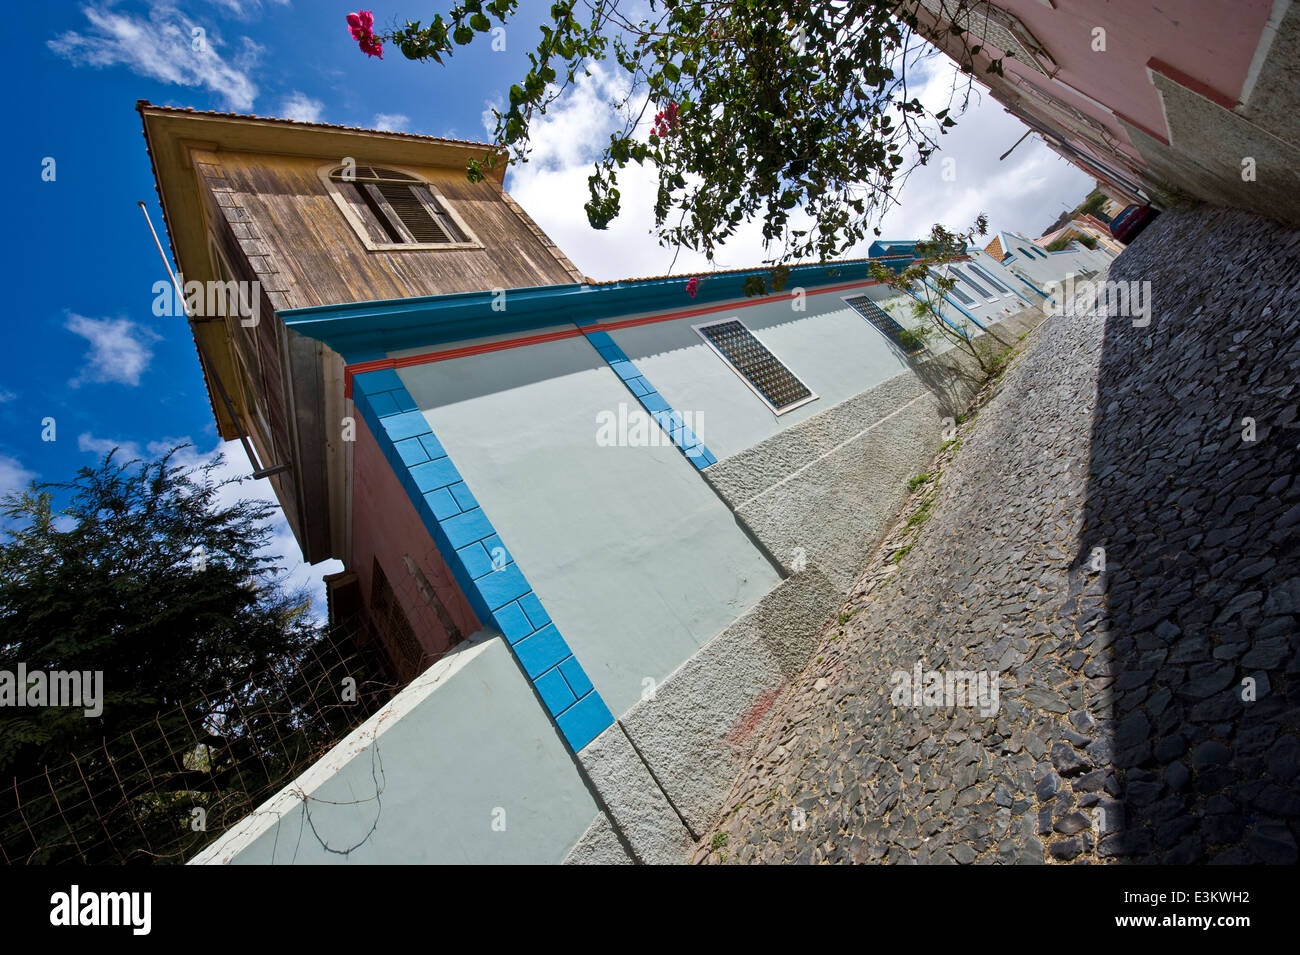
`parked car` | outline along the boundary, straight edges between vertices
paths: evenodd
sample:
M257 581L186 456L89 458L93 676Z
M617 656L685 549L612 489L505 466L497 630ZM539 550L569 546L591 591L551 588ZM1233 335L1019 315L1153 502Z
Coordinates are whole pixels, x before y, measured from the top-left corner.
M1133 204L1128 206L1119 213L1110 223L1110 232L1115 239L1127 245L1151 223L1160 213L1152 207Z

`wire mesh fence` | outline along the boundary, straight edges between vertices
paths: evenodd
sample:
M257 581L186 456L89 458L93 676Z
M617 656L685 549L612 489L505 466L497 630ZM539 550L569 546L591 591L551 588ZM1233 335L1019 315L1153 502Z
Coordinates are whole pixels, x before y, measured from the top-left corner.
M153 720L24 779L11 778L0 785L0 859L9 864L37 863L136 864L182 863L284 786L387 702L400 689L388 657L363 622L330 626L298 657L219 692L156 714Z

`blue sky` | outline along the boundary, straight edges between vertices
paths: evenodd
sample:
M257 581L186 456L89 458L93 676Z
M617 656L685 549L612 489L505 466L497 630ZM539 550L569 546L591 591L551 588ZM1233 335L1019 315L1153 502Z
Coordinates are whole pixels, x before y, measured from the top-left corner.
M37 480L63 480L116 444L143 453L188 440L196 463L220 448L194 348L183 319L153 316L154 283L167 277L136 202L144 198L159 230L162 224L135 101L276 116L472 139L485 138L484 113L525 70L524 53L548 4L526 1L500 52L481 42L458 52L449 66L413 63L388 49L383 62L363 56L348 35L343 16L355 7L318 0L93 0L81 3L55 1L26 8L22 46L0 66L23 128L16 136L15 199L24 237L9 242L18 270L10 284L9 332L0 362L0 492ZM622 185L626 210L608 233L593 233L582 212L590 161L607 137L612 116L606 104L622 80L600 68L548 113L536 130L533 161L509 174L506 187L587 274L600 279L668 271L672 256L650 236L653 183L632 175ZM934 164L911 180L884 228L890 237L915 236L936 220L960 227L985 210L994 227L1038 233L1085 195L1092 182L1033 139L1021 145L1007 163L995 159L1025 130L989 98L973 107L944 145L958 161L955 181L941 180ZM379 28L446 8L442 0L406 0L374 11ZM763 258L755 226L728 244L718 267L753 265ZM275 544L290 566L292 582L314 585L338 564L303 568L285 527ZM231 474L247 472L246 461L236 445L226 447ZM241 486L247 496L270 497L265 481ZM55 420L55 441L41 440L45 418ZM683 255L676 272L705 266ZM204 30L205 50L192 49L195 29ZM54 180L41 178L53 159Z

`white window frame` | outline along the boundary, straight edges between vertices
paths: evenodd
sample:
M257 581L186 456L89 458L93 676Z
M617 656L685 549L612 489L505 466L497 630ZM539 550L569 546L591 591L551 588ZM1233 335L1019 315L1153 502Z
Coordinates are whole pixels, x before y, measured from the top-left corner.
M1002 277L997 276L982 263L973 260L968 263L977 276L987 272L986 281L990 278L994 280L1004 288L1003 297L1016 296L1015 292L1011 290L1009 281L1005 281Z
M761 339L754 332L738 315L690 326L701 340L748 389L757 396L770 411L778 417L819 399L819 395L812 390L804 380ZM737 321L751 335L762 344L775 359L779 361L789 374L805 388L809 391L809 395L797 402L778 409L702 331L702 329Z
M975 292L977 288L985 287L980 283L978 275L971 275L964 271L958 271L960 266L970 264L966 262L949 263L950 270L963 281L968 292ZM991 287L987 294L982 296L988 304L998 302L998 295Z
M456 210L432 181L415 169L383 162L358 161L357 166L370 166L399 172L412 177L415 185L421 185L427 188L447 215L467 239L461 242L433 243L407 243L377 242L370 237L369 230L331 176L341 166L337 162L322 166L318 170L318 175L338 208L347 220L368 251L381 251L385 252L484 249L483 245Z

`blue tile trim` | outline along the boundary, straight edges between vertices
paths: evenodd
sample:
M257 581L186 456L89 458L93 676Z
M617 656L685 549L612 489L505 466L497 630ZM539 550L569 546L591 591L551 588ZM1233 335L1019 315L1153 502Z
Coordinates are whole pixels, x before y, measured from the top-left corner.
M584 335L604 360L693 465L701 471L718 461L684 423L678 415L606 332L584 329Z
M493 624L503 634L516 660L572 751L579 752L613 722L613 717L517 565L509 555L497 532L395 372L373 371L353 377L353 401L358 412L366 422L480 622Z

